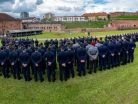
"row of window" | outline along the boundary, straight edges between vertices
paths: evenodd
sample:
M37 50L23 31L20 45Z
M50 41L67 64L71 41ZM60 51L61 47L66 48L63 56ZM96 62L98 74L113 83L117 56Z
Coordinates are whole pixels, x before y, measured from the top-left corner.
M129 25L125 24L127 25L119 25L119 27L137 27L137 25L133 24L135 25Z

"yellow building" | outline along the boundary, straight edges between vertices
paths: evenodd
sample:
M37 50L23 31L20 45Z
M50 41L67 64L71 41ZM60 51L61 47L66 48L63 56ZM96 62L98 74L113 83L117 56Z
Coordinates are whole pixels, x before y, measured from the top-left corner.
M97 13L86 13L81 16L83 16L89 20L90 21L95 21L104 20L108 20L108 14L104 12L99 12Z

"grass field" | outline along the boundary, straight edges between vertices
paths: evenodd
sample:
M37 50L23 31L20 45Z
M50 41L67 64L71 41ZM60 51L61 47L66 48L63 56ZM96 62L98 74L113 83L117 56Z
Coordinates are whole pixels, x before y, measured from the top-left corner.
M102 28L110 22L108 21L104 21L98 22L100 21L96 22L65 22L63 23L64 25L67 29L74 28Z
M120 19L133 20L138 20L138 16L119 16L114 18L115 19Z
M86 33L70 33L72 34L68 33L58 33L50 32L52 33L48 32L44 32L43 34L32 36L27 37L31 39L37 39L35 38L42 40L54 38L69 38L76 37L80 36L80 37L84 36L88 36L88 34ZM129 33L138 32L138 30L119 30L121 31L116 31L102 32L94 32L90 34L93 36L100 36L111 35L115 34L113 35L118 34L122 34ZM19 37L22 38L28 38L26 37Z
M75 79L70 79L66 82L60 82L59 79L54 83L50 83L46 80L43 83L31 81L32 82L26 82L23 80L17 81L19 80L14 80L13 78L5 79L2 77L0 77L0 104L138 104L138 48L136 48L135 55L135 59L134 63L129 64L125 66L118 67L111 70L102 71L95 74L89 75L88 73L84 78L84 76L80 78L76 75ZM57 74L59 74L58 71ZM45 78L46 79L46 75Z

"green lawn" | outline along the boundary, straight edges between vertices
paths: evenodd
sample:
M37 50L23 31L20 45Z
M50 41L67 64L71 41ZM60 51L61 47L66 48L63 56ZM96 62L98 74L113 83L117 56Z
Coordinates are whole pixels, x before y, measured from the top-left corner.
M99 22L100 21L96 22L63 22L64 26L68 29L73 28L102 28L110 22L108 21L103 21Z
M129 64L125 66L118 67L111 70L102 71L95 74L89 75L88 73L84 78L84 76L80 78L76 75L75 79L70 79L66 82L60 82L59 79L54 83L50 83L46 80L43 83L31 81L32 82L26 82L23 80L19 81L12 78L8 79L4 79L3 77L0 77L0 104L138 104L138 48L136 48L135 55L135 59L134 63ZM59 74L58 71L57 74ZM46 75L45 78L46 79Z
M43 34L32 36L27 37L31 39L37 39L35 38L42 40L40 39L44 39L45 41L45 39L60 38L69 38L76 37L80 36L80 37L84 36L88 36L88 34L86 33L70 33L72 34L68 33L58 33L50 32L52 33L48 32L44 32ZM115 31L101 32L96 32L90 34L93 36L98 36L109 35L118 34L122 34L129 33L138 32L138 28L137 30L125 30ZM20 37L23 38L28 38L26 37ZM18 38L20 38L19 36Z
M138 20L138 16L119 16L114 18L115 19L120 19L133 20Z

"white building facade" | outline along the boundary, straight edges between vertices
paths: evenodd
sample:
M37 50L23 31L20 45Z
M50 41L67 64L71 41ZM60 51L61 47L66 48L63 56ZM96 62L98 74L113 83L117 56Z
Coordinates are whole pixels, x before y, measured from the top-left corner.
M40 19L35 17L29 17L31 18L21 19L22 23L26 23L39 22L40 20Z
M82 21L88 21L85 17L79 16L55 16L54 19L54 21L69 22Z

